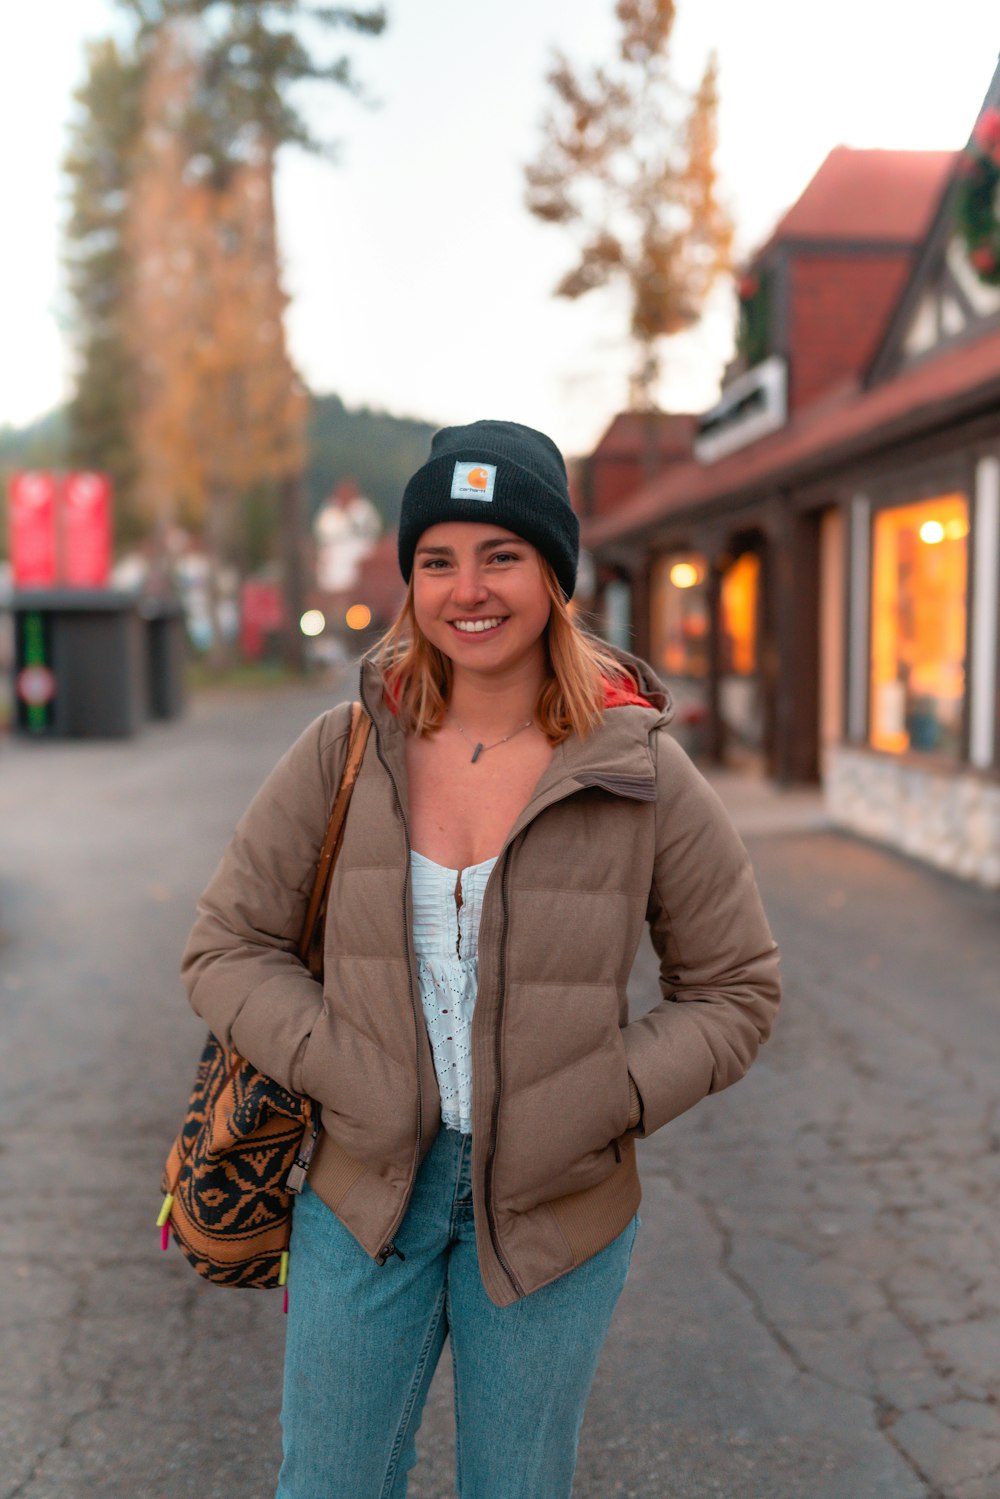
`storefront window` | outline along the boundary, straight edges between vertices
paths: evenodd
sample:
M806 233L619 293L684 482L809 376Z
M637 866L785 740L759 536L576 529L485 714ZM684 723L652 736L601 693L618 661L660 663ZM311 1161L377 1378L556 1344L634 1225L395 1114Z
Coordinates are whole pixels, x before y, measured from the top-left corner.
M705 678L708 672L709 620L706 588L707 568L704 558L696 554L675 554L656 558L651 573L651 663L659 673L672 677Z
M760 568L759 558L754 553L744 553L733 562L723 575L721 586L721 675L750 676L757 671L757 627Z
M964 495L951 494L929 501L883 510L875 515L872 575L872 629L870 741L874 747L891 752L921 751L958 757L960 747L965 668L968 508Z

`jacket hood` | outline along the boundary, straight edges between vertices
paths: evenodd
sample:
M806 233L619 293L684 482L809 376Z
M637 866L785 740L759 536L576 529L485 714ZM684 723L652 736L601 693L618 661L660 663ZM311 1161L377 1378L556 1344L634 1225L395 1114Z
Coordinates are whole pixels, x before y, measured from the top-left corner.
M635 681L636 689L660 715L660 726L664 726L673 719L675 707L671 694L652 669L643 659L606 642L602 641L602 647L615 657Z

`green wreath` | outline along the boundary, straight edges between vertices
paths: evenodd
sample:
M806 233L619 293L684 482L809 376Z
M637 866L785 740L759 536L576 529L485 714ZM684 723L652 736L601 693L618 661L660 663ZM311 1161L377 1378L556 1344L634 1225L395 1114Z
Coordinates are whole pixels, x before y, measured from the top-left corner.
M765 359L769 351L769 305L767 276L750 271L743 276L738 285L739 309L739 323L737 339L738 352L744 360L748 369Z
M956 207L957 223L964 240L970 263L984 284L1000 285L1000 176L1000 110L989 106L982 113L973 131L960 168L961 175Z

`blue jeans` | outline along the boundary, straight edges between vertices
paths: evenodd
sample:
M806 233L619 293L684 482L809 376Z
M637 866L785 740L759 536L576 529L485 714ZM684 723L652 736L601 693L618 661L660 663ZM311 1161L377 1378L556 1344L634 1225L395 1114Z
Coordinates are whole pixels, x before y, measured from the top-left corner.
M471 1137L442 1127L417 1176L408 1210L394 1240L406 1258L392 1257L380 1268L314 1193L307 1188L294 1206L282 1423L285 1449L276 1499L405 1499L408 1473L416 1461L415 1439L428 1389L446 1338L451 1337L457 1436L456 1485L460 1499L570 1499L580 1426L600 1352L625 1281L640 1219L638 1213L617 1238L593 1258L510 1306L498 1309L486 1296L478 1267L470 1177Z

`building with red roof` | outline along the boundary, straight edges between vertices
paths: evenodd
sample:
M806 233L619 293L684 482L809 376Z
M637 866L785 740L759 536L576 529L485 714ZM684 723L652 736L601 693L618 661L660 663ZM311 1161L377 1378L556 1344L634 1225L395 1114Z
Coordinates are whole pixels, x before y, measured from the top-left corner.
M571 493L575 508L583 516L614 516L629 496L662 474L671 464L691 459L698 418L695 414L675 414L649 411L619 413L614 419L585 463L571 466L570 479Z
M600 505L603 442L592 457L597 477L580 479L581 515L608 634L644 653L686 702L701 701L707 752L718 761L759 767L782 783L822 779L834 819L988 885L1000 887L1000 722L998 592L1000 573L1000 225L987 247L970 244L963 209L981 189L989 213L1000 174L1000 114L993 135L990 112L1000 95L995 78L967 153L834 150L746 268L741 281L738 349L716 406L696 419L660 417L660 429L690 432L690 453L671 450L647 477ZM619 418L608 433L629 434L634 418Z
M788 408L796 411L866 365L910 274L955 160L954 152L859 150L839 146L832 150L796 203L785 214L742 278L743 300L763 302L768 350L782 355L788 362Z

